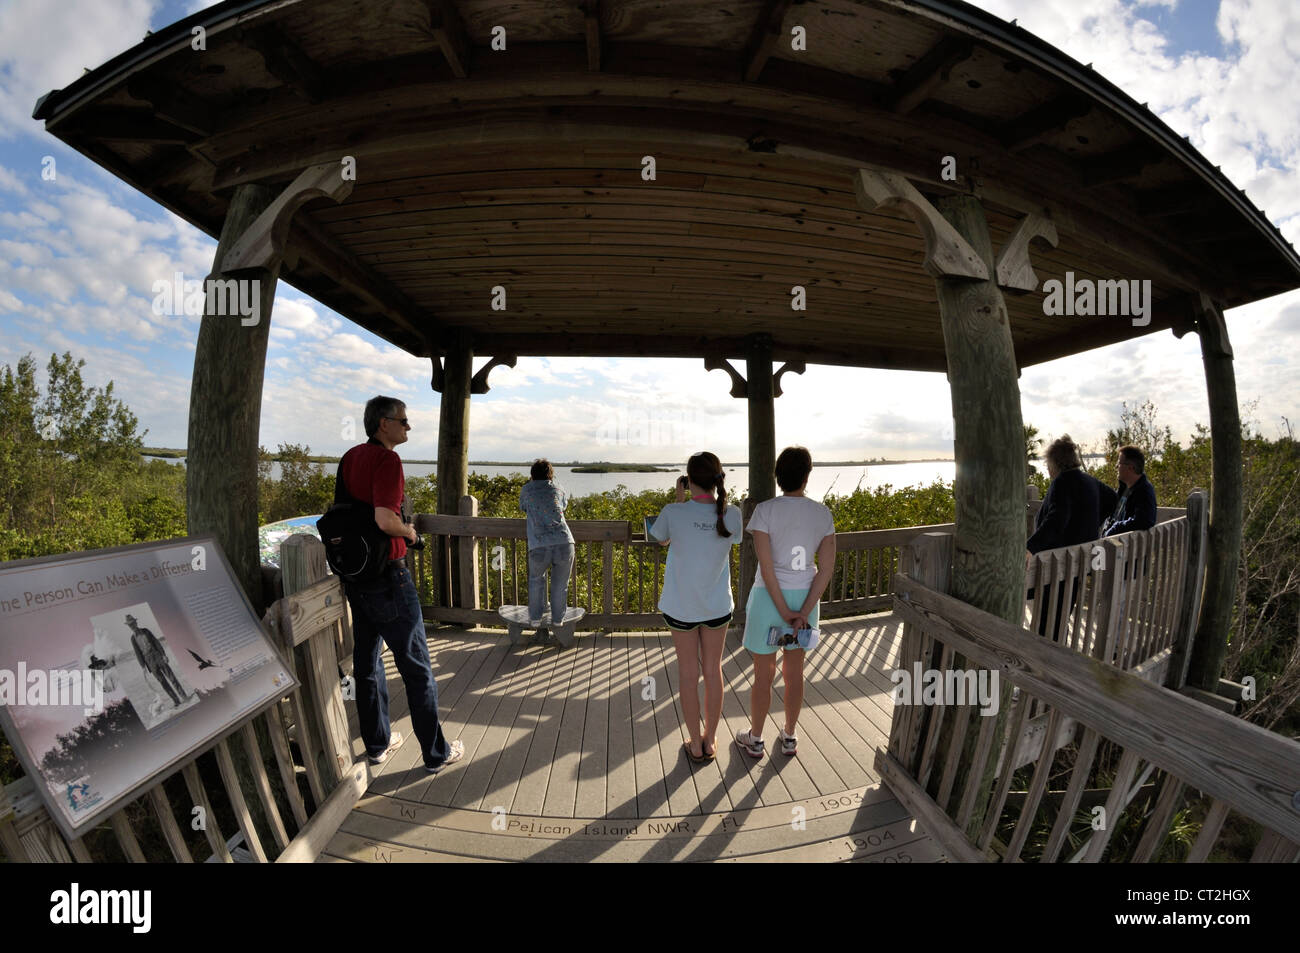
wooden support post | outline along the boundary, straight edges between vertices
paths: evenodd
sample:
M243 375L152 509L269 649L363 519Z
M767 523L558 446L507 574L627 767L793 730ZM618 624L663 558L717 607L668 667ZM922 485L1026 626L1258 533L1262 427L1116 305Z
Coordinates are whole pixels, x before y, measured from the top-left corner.
M457 548L459 552L460 572L459 604L462 609L480 609L479 597L480 579L478 557L478 539L473 536L460 536L457 541ZM458 512L460 516L471 518L478 517L478 500L469 494L461 497L458 506Z
M441 379L441 398L437 472L438 514L459 515L461 498L468 495L468 437L473 354L471 333L465 328L456 328L451 331ZM442 567L453 594L462 593L461 572L470 568L461 564L458 546L451 546L450 566Z
M215 312L228 309L230 295L208 294L198 336L190 398L186 469L187 521L189 535L214 535L227 555L236 578L259 612L263 609L257 542L257 455L266 350L279 267L279 259L272 259L269 268L241 275L238 296L257 305L257 323L247 324L252 318ZM229 206L214 260L214 270L262 212L276 200L277 191L264 186L249 184L238 186Z
M1188 496L1186 504L1187 534L1186 560L1182 569L1183 579L1180 603L1177 609L1177 626L1173 636L1173 653L1164 686L1176 691L1186 686L1193 638L1198 626L1205 575L1207 555L1206 549L1208 514L1205 490L1196 489Z
M949 593L953 538L950 534L934 532L920 535L899 548L898 571L944 594ZM889 753L914 775L919 767L919 745L932 710L916 703L914 698L912 705L894 706L888 746ZM914 623L904 622L899 668L910 675L913 663L920 662L923 670L935 667L930 656L933 643L927 639L923 645L921 630Z
M985 215L978 199L960 194L940 199L936 208L986 268L984 277L935 277L947 357L954 421L956 523L951 588L953 596L1019 626L1024 603L1026 521L1023 498L1025 482L1024 437L1016 361L1006 306L994 279L993 253ZM984 765L971 808L968 836L977 836L982 827L998 759L990 757ZM1003 738L1012 687L1002 684L993 737ZM970 765L978 747L978 725L973 725L963 741L962 764Z
M1204 593L1200 617L1192 647L1187 683L1211 692L1215 691L1223 668L1237 579L1243 523L1242 460L1241 426L1236 393L1233 354L1221 308L1202 294L1197 304L1196 326L1200 336L1210 412L1213 463Z
M750 514L754 506L775 496L775 439L772 340L768 334L751 334L746 339L746 392L748 412L748 507ZM747 603L757 565L751 536L742 541L741 568L743 574L739 585L742 609Z

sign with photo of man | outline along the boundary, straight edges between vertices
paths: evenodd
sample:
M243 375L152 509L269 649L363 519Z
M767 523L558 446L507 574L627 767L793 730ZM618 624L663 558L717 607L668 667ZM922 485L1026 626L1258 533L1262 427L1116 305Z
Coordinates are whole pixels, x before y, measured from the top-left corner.
M55 820L69 837L76 837L216 739L287 694L296 684L234 578L216 540L205 537L9 563L0 569L0 725Z

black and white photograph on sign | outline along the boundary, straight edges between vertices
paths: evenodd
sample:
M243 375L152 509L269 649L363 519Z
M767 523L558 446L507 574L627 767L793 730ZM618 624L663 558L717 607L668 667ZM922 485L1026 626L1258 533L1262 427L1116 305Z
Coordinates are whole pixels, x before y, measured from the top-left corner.
M186 650L186 665L182 665L170 648L147 602L90 618L95 635L94 645L113 649L107 656L92 655L92 664L101 663L104 674L112 673L116 689L124 695L145 728L151 729L197 704L200 698L185 676L192 650Z
M4 564L0 574L0 725L56 820L73 836L195 749L291 689L294 681L232 577L223 553L214 541L204 538Z

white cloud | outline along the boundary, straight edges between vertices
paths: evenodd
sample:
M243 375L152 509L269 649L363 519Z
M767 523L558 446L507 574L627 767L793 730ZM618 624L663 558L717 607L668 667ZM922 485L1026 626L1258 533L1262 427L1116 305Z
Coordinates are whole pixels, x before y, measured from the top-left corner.
M157 4L156 0L61 0L57 4L42 0L7 0L4 6L4 29L0 33L0 74L6 94L0 98L0 141L23 135L44 139L43 124L30 118L38 97L55 89L66 87L82 75L84 68L94 68L143 39Z

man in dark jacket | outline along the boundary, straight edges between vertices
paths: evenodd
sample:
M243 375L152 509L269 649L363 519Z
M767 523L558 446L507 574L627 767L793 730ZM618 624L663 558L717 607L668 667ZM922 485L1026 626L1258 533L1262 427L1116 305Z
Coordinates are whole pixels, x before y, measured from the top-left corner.
M1154 488L1144 473L1144 455L1138 448L1131 446L1121 447L1117 469L1119 482L1117 502L1111 515L1101 527L1102 535L1107 537L1129 532L1151 529L1157 523L1157 502Z
M1099 483L1081 469L1081 458L1077 447L1068 435L1063 435L1048 447L1044 455L1051 482L1046 496L1036 516L1034 533L1028 539L1026 547L1030 554L1093 541L1098 538ZM1050 622L1053 641L1059 639L1063 615L1074 608L1079 592L1079 582L1076 578L1068 597L1068 609L1064 582L1060 583L1057 590L1055 619ZM1050 613L1045 605L1039 610L1038 633L1047 636Z
M1045 454L1048 473L1052 480L1045 498L1036 516L1034 533L1029 537L1026 547L1031 554L1098 539L1097 517L1099 510L1097 482L1081 469L1077 445L1066 435L1051 443Z

